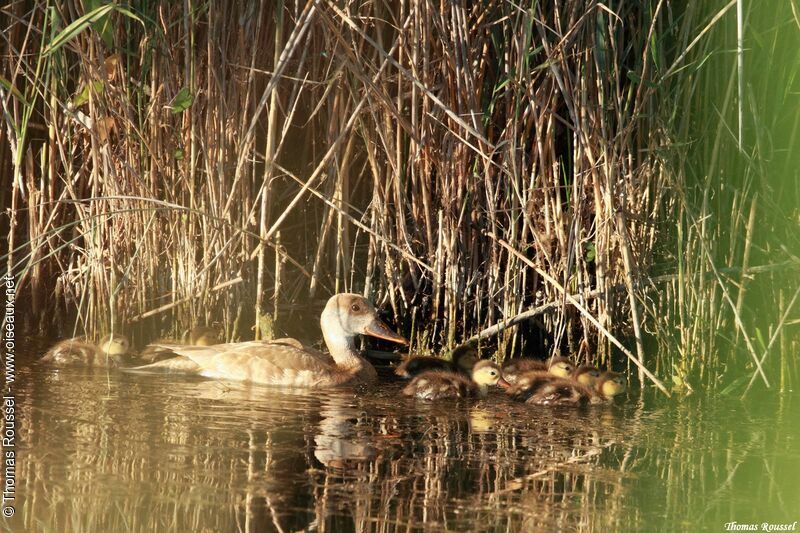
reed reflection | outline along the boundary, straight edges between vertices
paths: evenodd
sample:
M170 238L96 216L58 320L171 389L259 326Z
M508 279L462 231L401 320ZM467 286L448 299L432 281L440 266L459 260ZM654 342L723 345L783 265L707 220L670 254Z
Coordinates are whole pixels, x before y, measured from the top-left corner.
M411 529L466 530L480 523L485 530L523 530L548 527L582 528L627 526L638 516L625 511L628 504L627 444L641 422L606 406L557 409L517 404L496 393L483 400L426 402L399 396L400 384L387 384L375 389L318 391L277 389L181 377L122 375L76 369L52 369L32 367L22 385L28 403L23 406L25 453L21 460L24 529L82 530L351 531ZM617 509L611 516L596 510Z

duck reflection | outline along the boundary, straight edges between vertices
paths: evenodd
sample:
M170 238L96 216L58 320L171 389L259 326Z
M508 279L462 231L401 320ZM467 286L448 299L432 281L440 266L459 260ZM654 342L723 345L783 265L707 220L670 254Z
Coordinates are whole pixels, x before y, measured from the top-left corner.
M364 413L354 405L352 400L339 396L328 396L322 401L321 414L322 418L319 425L319 429L314 438L315 446L314 455L318 461L327 467L334 468L343 468L356 462L369 461L376 457L376 450L369 440L357 432L357 424L360 416Z
M58 380L48 368L37 364L21 375L20 398L30 399L22 408L21 439L28 447L18 468L26 481L22 491L24 529L69 529L68 516L82 516L86 530L125 530L132 519L136 530L162 530L168 516L171 529L194 531L362 531L378 529L439 530L471 530L478 520L489 530L523 530L525 525L572 528L600 525L592 511L626 495L621 481L627 458L605 452L616 442L637 432L637 419L620 419L613 409L539 407L515 402L498 392L485 399L444 402L421 402L401 396L399 383L368 390L347 388L321 391L265 387L189 377L120 374L110 380L107 373L69 367L58 373Z

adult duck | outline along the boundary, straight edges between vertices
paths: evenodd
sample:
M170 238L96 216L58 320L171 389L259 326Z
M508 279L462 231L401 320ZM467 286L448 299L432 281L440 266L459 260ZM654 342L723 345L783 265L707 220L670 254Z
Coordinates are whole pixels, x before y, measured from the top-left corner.
M278 341L256 341L221 344L206 347L196 346L166 346L181 357L166 360L132 369L136 371L172 371L195 374L210 378L243 381L259 384L311 388L319 388L370 382L376 379L377 373L370 363L360 355L356 347L356 338L359 334L371 336L407 345L406 339L392 331L380 320L374 307L369 301L360 295L343 293L330 297L320 319L322 333L330 355L320 352L293 339L282 339Z
M609 402L617 395L625 391L626 385L624 377L613 372L604 372L597 380L593 387L585 386L574 379L559 377L542 373L531 373L521 376L518 381L507 390L507 394L516 400L531 404L542 405L577 405L589 403L593 404Z
M501 370L496 364L490 361L485 360L476 363L472 371L470 379L458 373L450 371L429 371L418 375L401 391L404 395L432 401L447 398L487 397L489 385L496 385L507 388L508 384L503 378Z
M209 346L220 344L219 333L217 329L206 326L197 326L187 331L183 335L183 342L170 339L159 339L148 344L138 355L138 360L144 363L152 363L176 357L177 354L171 349L165 346L172 345Z
M455 348L452 352L450 361L439 357L423 356L416 356L408 358L395 369L395 374L405 379L410 379L424 372L431 371L444 371L459 372L468 377L479 358L478 353L475 347L471 345L462 345Z
M125 336L118 334L110 334L103 337L97 345L88 341L83 337L77 337L59 342L48 350L40 360L45 363L59 366L64 365L75 365L105 367L117 366L122 362L121 358L128 354L130 347L130 342Z

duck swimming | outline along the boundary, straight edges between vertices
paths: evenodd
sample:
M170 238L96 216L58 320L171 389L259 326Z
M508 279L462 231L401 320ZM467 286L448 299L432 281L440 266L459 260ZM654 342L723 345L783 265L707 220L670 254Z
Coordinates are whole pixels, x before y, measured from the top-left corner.
M42 362L55 365L76 365L106 367L119 366L122 357L128 354L130 347L130 342L125 336L118 334L110 334L103 337L97 345L88 341L83 337L77 337L62 341L51 347L41 359Z
M478 360L478 354L476 348L471 345L462 345L455 348L451 355L451 361L446 360L438 357L422 356L417 356L407 359L395 369L395 374L403 378L408 379L412 378L424 372L434 370L456 372L469 376L472 369Z
M293 339L282 339L278 341L254 341L222 344L211 346L166 346L181 357L175 358L131 369L135 371L172 371L195 374L210 378L244 381L258 384L315 388L371 382L376 379L377 373L370 363L359 354L356 348L356 338L359 333L407 345L406 339L392 331L380 320L374 307L369 301L360 295L343 293L335 295L329 299L320 319L323 336L330 354L324 354Z
M143 363L152 363L176 357L176 353L165 345L181 345L182 343L169 339L159 339L147 345L138 355L138 359ZM183 338L190 346L212 346L220 343L219 334L217 329L206 326L197 326L184 333Z
M404 395L432 401L447 398L486 397L488 393L488 386L495 385L507 387L508 383L503 379L501 369L493 362L485 360L475 364L469 379L458 373L450 371L428 371L417 376L401 391Z
M593 404L609 402L617 395L625 391L626 387L625 379L621 375L611 372L605 372L598 378L594 387L586 386L573 379L564 378L538 373L531 373L521 376L518 381L507 390L508 395L517 400L531 404L544 405L576 405L589 403Z
M565 378L569 377L574 371L575 367L569 359L562 357L553 357L545 361L527 357L512 359L502 367L503 377L508 383L513 384L517 382L520 376L531 373L538 373Z

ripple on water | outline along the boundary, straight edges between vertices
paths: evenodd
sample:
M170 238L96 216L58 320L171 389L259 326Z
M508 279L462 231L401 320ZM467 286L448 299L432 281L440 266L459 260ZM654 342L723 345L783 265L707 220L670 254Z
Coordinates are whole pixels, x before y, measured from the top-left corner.
M77 519L84 530L298 530L304 528L335 531L422 528L426 530L644 529L656 519L668 529L687 529L685 518L693 512L709 525L730 516L725 500L740 501L736 521L743 522L769 499L778 502L773 518L789 517L799 500L784 488L799 474L797 437L785 420L796 420L797 409L787 400L769 405L697 399L669 402L632 396L611 406L557 408L517 404L496 392L485 400L430 403L401 396L402 383L385 383L373 388L318 391L276 389L176 376L138 375L32 365L21 368L16 390L20 410L19 521L27 529L69 530ZM773 475L759 496L742 488L768 466ZM766 417L777 412L784 424Z

